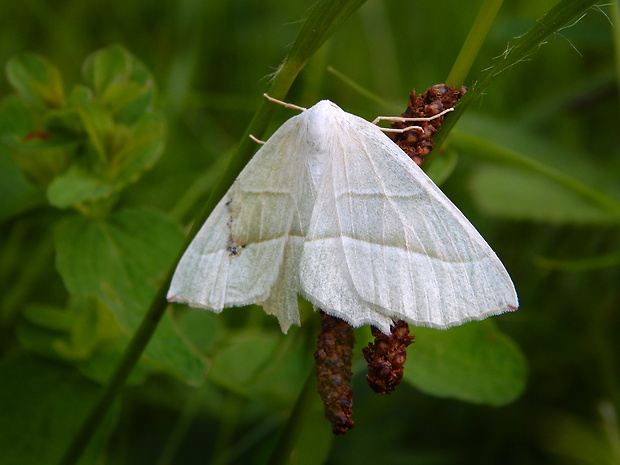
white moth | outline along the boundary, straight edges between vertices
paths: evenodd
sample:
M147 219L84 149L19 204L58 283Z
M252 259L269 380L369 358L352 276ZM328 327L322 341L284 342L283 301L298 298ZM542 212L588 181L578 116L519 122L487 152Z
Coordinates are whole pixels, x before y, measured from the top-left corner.
M414 162L374 124L342 110L332 102L324 100L285 122L257 152L216 207L184 254L175 272L167 299L218 312L226 307L261 304L267 313L276 315L284 333L293 324L300 324L297 295L301 295L326 313L344 320L353 326L371 324L388 335L393 321L402 319L413 325L444 328L517 309L518 302L513 283L496 254L464 216Z

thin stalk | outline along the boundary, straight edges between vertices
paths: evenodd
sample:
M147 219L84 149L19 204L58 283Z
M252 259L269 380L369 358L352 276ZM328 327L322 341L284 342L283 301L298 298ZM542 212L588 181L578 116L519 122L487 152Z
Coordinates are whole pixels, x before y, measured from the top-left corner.
M597 0L562 0L537 21L527 32L513 40L508 46L505 52L497 60L494 66L488 70L484 76L467 92L455 107L455 111L448 116L442 125L442 129L436 135L434 139L434 150L439 149L452 129L469 106L480 97L490 84L494 82L502 72L524 60L537 50L547 39L551 35L567 24L576 19L595 4Z
M166 295L171 279L171 272L167 280L160 288L150 307L124 353L122 358L108 382L104 387L97 401L85 420L59 463L61 465L72 465L77 463L115 399L125 384L126 380L136 364L156 329L167 307Z
M352 89L369 100L374 102L383 107L388 108L393 108L395 112L400 113L402 110L398 107L390 103L389 101L378 96L361 85L338 70L331 66L327 66L327 71L335 76Z
M620 202L596 189L584 184L576 179L534 159L525 157L515 152L499 147L470 134L463 133L459 131L453 131L451 142L454 146L469 149L473 153L477 153L480 158L492 158L495 162L502 163L507 163L544 176L564 186L606 210L611 214L620 219Z
M204 389L198 388L193 390L187 399L187 401L181 412L177 421L167 438L166 442L158 459L155 465L170 465L174 463L178 451L199 410L200 405L204 397Z
M612 27L613 39L615 54L616 82L617 80L618 91L620 94L620 2L611 2L610 6L611 10L611 16L612 22L615 27Z
M315 373L314 374L314 363L310 372L294 407L284 427L268 463L270 465L283 465L287 463L289 459L304 424L312 408L318 397Z
M446 80L446 84L460 88L463 84L475 60L479 53L481 47L501 7L503 0L484 0L479 10L476 18L455 62L449 75Z
M453 86L457 89L461 88L472 67L501 7L503 0L484 0L478 11L476 18L448 76L445 81L447 85ZM434 143L434 150L427 159L427 169L433 161L435 157L439 152L444 141L453 126L444 124L443 130L438 133L433 139ZM447 121L458 118L454 116Z

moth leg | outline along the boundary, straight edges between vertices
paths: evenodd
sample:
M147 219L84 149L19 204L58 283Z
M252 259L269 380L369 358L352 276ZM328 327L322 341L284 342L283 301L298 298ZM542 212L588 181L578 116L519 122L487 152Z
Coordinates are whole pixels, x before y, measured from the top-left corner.
M255 142L260 145L264 145L265 143L265 141L263 141L257 138L251 134L249 134L249 138L251 139Z
M395 133L402 133L407 132L413 130L417 130L420 134L424 134L424 130L422 127L418 126L408 126L410 127L403 128L397 129L399 128L384 128L380 127L379 129L384 132Z
M268 99L268 100L281 105L285 107L290 109L294 109L300 111L304 111L307 109L293 104L287 103L269 96L268 94L264 93L264 97Z
M403 117L389 117L379 116L372 121L373 124L377 124L379 121L404 122L420 122L431 121L440 117L455 109L451 107L437 114L430 117L409 118ZM403 132L399 130L398 132Z

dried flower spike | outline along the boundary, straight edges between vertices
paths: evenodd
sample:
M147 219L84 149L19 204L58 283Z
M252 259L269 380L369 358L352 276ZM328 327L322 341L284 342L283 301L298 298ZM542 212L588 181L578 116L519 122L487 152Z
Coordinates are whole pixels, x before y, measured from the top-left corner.
M344 434L353 427L354 423L352 419L352 395L351 381L352 351L355 340L352 327L344 321L321 312L322 316L322 326L318 338L318 345L315 354L318 391L324 403L325 415L332 425L332 432L337 435Z
M430 88L421 95L416 96L415 90L412 90L407 109L401 116L408 118L424 118L433 116L453 107L466 91L468 89L463 87L457 92L454 87L443 84L439 84ZM403 151L419 165L422 165L423 157L433 149L433 142L431 138L441 126L444 116L429 121L419 122L391 122L392 129L402 129L414 125L420 127L422 131L410 131L399 133L391 133L390 137Z
M406 347L412 343L414 336L410 335L408 324L404 320L400 320L391 326L391 335L386 335L376 328L372 327L372 333L375 338L374 344L370 342L368 347L363 348L363 354L368 364L367 382L375 392L383 394L390 394L402 380L404 368L404 364L406 360Z

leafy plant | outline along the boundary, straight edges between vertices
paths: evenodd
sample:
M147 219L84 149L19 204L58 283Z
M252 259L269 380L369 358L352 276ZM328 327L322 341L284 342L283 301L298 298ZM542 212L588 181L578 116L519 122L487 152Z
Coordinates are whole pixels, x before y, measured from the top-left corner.
M66 98L59 70L44 58L30 54L18 56L7 64L7 75L18 94L6 100L0 111L4 146L3 156L10 156L22 172L13 171L14 185L21 187L5 214L7 218L19 214L27 229L42 229L53 236L57 270L66 287L67 297L23 306L18 317L14 308L3 306L4 332L13 322L19 344L31 353L74 367L87 378L100 383L105 383L140 321L164 273L170 267L184 237L179 227L164 214L148 208L129 208L119 205L122 190L140 178L161 157L165 135L165 122L162 114L153 109L155 90L152 76L142 64L120 46L113 46L92 54L84 63L83 72L86 85L75 85ZM166 317L132 374L132 382L143 382L147 373L166 372L190 384L201 383L207 362L196 353ZM82 420L89 401L70 415L59 415L56 409L43 410L39 420L74 431ZM24 450L17 448L12 460L40 461L41 448ZM82 399L85 381L64 386L63 403L74 395ZM26 380L17 375L4 384L6 400ZM5 368L9 371L14 364L43 364L23 355L9 359ZM14 290L33 272L21 267L11 279ZM5 450L22 436L18 428L4 436ZM40 215L41 208L49 212L42 222L33 223L32 218ZM94 386L88 386L90 398L99 392ZM51 368L45 368L51 377L61 376ZM10 413L17 419L22 413L16 408ZM25 200L35 195L39 198L36 203ZM70 209L60 214L55 209ZM53 450L44 453L53 458ZM99 440L99 451L105 445Z
M82 68L82 83L66 88L72 61L97 42L88 36L69 42L54 33L51 47L36 47L60 66L40 55L22 53L7 61L7 78L14 91L0 105L0 216L2 220L0 404L7 406L0 431L0 462L11 464L76 462L83 452L81 463L176 463L186 453L194 430L201 436L184 462L243 463L346 463L367 461L370 452L383 461L454 463L536 462L541 457L568 457L585 464L595 442L605 460L617 460L617 424L610 413L620 408L616 354L619 200L617 186L617 98L609 92L602 108L574 119L567 110L588 107L576 95L592 100L619 80L611 69L592 66L573 88L551 81L539 62L554 59L558 43L545 45L554 51L540 59L542 43L588 10L592 1L564 0L546 12L529 3L541 16L538 22L513 26L515 18L530 18L517 6L486 0L450 75L455 43L463 41L458 2L435 22L436 6L420 6L413 17L409 5L340 0L319 2L309 11L295 9L288 17L264 4L270 23L258 23L257 5L247 4L233 22L249 35L253 24L260 24L262 50L214 42L213 37L242 37L223 22L234 9L221 2L150 2L143 16L164 18L160 31L175 31L158 43L147 23L142 34L122 37L149 62L154 74L122 46L111 46L89 55ZM266 90L271 96L301 104L328 97L349 111L367 116L401 112L410 87L415 83L419 90L448 74L447 84L473 83L435 140L445 153L435 158L428 171L483 232L509 267L521 297L522 309L514 315L443 331L415 328L403 385L387 399L364 389L361 348L370 338L368 328L356 329L358 357L354 361L356 427L344 441L332 441L311 374L317 324L306 306L302 325L283 337L273 320L256 307L216 315L179 307L166 312L165 291L184 237L180 224L194 219L194 233L256 149L248 134L261 138L285 112L259 98L266 84L247 70L275 63L267 51L291 42L291 37L263 33L304 16L305 22ZM52 31L79 10L61 17L41 7L38 13ZM93 1L90 21L94 37L103 27ZM128 5L112 4L113 14L135 18ZM244 61L240 71L221 56L238 56ZM505 50L483 46L488 31L496 30L492 42ZM338 68L337 80L322 72L328 63ZM153 436L166 434L165 446L153 448ZM21 36L7 21L3 30L11 37ZM465 82L469 71L492 66ZM570 54L556 59L579 62L569 45ZM165 85L159 98L153 74ZM494 117L474 115L484 105ZM238 141L236 152L228 158L222 154ZM400 31L416 36L414 48ZM532 388L522 397L529 371ZM571 418L571 423L556 429L560 418ZM194 92L201 85L218 94ZM571 415L548 410L572 409ZM593 380L586 391L582 378ZM593 418L576 420L585 411ZM19 47L33 47L25 38Z

